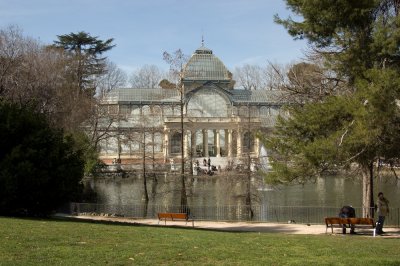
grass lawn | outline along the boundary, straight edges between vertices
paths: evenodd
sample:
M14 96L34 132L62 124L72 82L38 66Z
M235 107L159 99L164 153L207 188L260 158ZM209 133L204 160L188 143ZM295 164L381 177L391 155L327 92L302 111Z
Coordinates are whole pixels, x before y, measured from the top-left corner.
M275 233L221 232L191 229L93 223L69 221L24 219L0 217L0 265L160 265L365 265L400 265L400 239L391 239L346 235L288 235Z

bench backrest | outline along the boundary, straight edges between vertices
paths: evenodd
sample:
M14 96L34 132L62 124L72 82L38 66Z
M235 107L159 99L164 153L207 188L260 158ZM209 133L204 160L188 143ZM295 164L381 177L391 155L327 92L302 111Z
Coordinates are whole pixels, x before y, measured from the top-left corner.
M328 217L324 219L326 220L325 221L326 225L333 224L343 224L343 222L342 218L336 217Z
M158 213L158 218L161 219L177 219L188 220L188 214L186 213Z
M374 225L374 220L371 218L346 218L348 221L348 223L353 224L361 224L370 225Z
M374 220L371 218L349 218L331 217L327 217L326 219L325 217L325 222L327 225L334 224L359 224L370 225L374 226Z

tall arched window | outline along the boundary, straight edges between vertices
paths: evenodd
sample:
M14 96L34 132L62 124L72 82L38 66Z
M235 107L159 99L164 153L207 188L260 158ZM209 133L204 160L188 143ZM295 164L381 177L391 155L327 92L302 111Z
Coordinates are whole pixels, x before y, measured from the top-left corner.
M250 107L250 116L253 117L259 117L259 111L258 107L254 106Z
M181 152L181 134L180 132L176 132L172 135L170 145L171 143L171 153L176 154Z
M260 116L265 117L269 115L269 111L268 107L264 106L262 106L260 110Z
M163 138L162 140L163 135L161 133L157 132L155 133L154 134L154 151L157 152L161 152L162 150L162 142Z
M151 114L151 110L150 106L146 105L145 104L142 108L142 115L147 116Z
M241 106L239 110L239 115L243 117L248 117L249 115L249 108L246 106Z
M254 143L254 138L252 133L248 131L249 132L245 132L243 138L243 152L251 152L253 151Z
M173 115L173 111L171 106L167 105L169 106L164 106L163 110L164 112L164 116L171 116Z
M224 97L214 91L210 89L206 89L197 92L192 96L189 102L187 107L188 113L196 116L207 117L226 117L230 115L228 112L228 108L230 105L229 101Z
M131 106L131 114L134 115L140 115L140 107L136 105L132 105L134 106Z

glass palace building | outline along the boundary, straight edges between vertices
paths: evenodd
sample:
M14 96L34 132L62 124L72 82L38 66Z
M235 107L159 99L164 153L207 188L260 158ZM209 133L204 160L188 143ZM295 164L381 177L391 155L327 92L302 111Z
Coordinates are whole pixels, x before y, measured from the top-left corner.
M118 162L124 168L139 167L144 163L156 167L181 162L183 156L185 162L192 163L198 160L202 162L204 158L211 158L213 164L224 167L230 163L240 163L250 158L255 162L259 162L261 157L266 156L265 150L262 146L257 136L258 131L267 135L274 124L282 104L279 91L266 89L253 91L234 88L231 74L220 59L215 56L212 51L202 45L190 58L183 70L182 81L183 86L179 89L122 88L111 91L101 102L102 110L106 110L107 116L103 121L100 130L106 133L100 143L100 158L107 164Z

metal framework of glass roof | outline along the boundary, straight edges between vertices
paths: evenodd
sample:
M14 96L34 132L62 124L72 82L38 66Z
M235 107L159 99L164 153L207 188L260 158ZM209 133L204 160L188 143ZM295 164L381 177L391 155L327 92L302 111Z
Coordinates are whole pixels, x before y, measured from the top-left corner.
M196 50L184 68L184 76L183 81L195 81L199 88L192 88L187 92L190 93L205 89L214 89L225 94L230 100L232 105L280 105L283 101L283 92L274 90L261 90L251 91L239 89L227 89L221 84L230 82L229 72L221 60L216 57L211 50L207 48L203 44L200 48ZM174 89L166 89L158 88L154 89L144 88L122 88L111 91L103 101L104 104L116 104L120 103L129 104L147 104L151 103L158 104L175 104L180 102L180 95L178 90Z
M189 60L184 69L184 80L209 81L229 81L229 71L225 66L220 59L213 55L212 50L211 50L203 46L198 49L195 52Z

